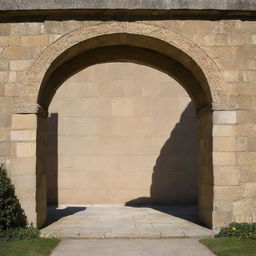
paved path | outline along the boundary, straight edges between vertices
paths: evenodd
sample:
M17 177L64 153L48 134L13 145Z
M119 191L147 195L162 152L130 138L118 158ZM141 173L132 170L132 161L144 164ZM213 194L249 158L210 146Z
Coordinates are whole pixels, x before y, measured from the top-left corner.
M73 256L71 255L80 256L213 256L215 255L199 242L195 239L96 239L80 239L78 240L62 240L60 243L51 255L52 256Z
M190 207L156 207L152 208L146 207L139 207L139 208L123 206L115 207L111 206L89 207L62 207L62 209L56 209L52 208L50 212L50 218L54 222L40 231L45 235L54 235L63 238L152 238L195 237L206 237L213 236L213 231L203 227L195 223L197 219L196 214L196 208Z

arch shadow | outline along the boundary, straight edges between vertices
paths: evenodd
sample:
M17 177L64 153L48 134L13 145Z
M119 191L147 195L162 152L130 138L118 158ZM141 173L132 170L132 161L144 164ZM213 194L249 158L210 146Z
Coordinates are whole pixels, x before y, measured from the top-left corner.
M191 101L183 112L179 121L171 132L170 136L166 141L162 147L153 169L151 189L150 190L150 197L142 197L131 200L125 203L125 205L135 207L149 207L162 212L194 222L199 223L197 208L198 173L197 158L197 142L196 137L197 131L197 127L195 115L195 109Z

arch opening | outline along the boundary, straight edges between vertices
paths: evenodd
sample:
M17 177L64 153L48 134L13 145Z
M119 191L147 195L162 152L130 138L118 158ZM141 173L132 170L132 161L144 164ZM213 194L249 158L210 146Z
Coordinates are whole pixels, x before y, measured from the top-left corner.
M145 65L159 70L167 74L179 82L185 89L193 100L197 109L201 108L212 103L212 97L206 77L201 69L191 57L183 52L179 49L158 39L145 36L130 34L117 34L104 35L89 39L77 44L66 51L56 58L48 69L41 84L38 99L38 104L47 109L58 87L68 78L85 68L96 64L110 62L132 62Z
M211 109L212 99L212 95L206 78L202 70L190 56L176 47L158 39L146 36L124 33L118 33L99 36L81 42L66 50L54 60L46 72L40 86L37 103L47 110L57 90L66 80L80 71L93 65L112 62L128 62L145 65L161 71L175 79L187 92L191 98L197 110L197 118L198 134L197 138L198 144L198 196L199 214L202 221L208 226L212 225L213 196L212 171L212 161L211 157L212 153L212 124L211 111L207 111L202 114L198 113L207 106ZM38 128L38 136L43 140L43 127L45 127L45 122L39 117ZM41 211L45 217L42 218L44 223L46 216L46 204L45 207L41 207ZM38 159L43 159L42 155L44 150L38 150ZM37 173L44 172L42 167L38 168L42 170ZM38 177L39 181L43 177ZM40 193L40 187L37 192Z

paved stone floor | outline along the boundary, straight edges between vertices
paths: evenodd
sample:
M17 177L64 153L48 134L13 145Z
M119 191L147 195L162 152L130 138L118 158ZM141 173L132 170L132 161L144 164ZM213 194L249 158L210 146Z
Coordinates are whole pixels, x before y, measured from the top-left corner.
M157 238L190 237L206 237L213 236L213 231L197 224L196 207L191 206L189 207L143 207L113 206L99 206L89 207L77 206L67 207L63 206L58 208L51 207L49 210L49 225L42 229L41 232L44 236L53 235L63 238Z
M174 239L97 239L63 240L61 242L53 252L50 256L69 256L73 255L78 256L212 256L216 255L211 252L196 239L179 239Z

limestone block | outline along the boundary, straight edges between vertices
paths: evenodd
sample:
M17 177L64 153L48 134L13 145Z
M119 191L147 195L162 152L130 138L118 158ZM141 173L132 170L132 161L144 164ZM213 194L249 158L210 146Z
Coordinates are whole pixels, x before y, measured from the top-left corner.
M252 36L249 34L245 34L243 33L242 35L238 33L229 33L228 36L228 44L231 45L237 45L235 46L243 45L248 45L252 43Z
M12 71L8 73L10 74L9 75L8 80L10 83L17 82L18 82L24 79L26 75L26 72L24 71ZM16 89L17 91L17 88Z
M9 140L10 138L10 129L6 127L0 127L0 142L5 142Z
M29 202L34 202L36 201L36 197L35 188L33 189L22 189L17 186L17 196L22 203Z
M214 125L213 128L213 136L225 137L229 137L229 136L231 137L235 136L236 132L236 127L233 125Z
M251 152L256 152L256 137L248 137L247 141L248 139L248 151Z
M35 192L36 184L36 176L34 175L20 175L18 176L14 176L12 177L12 181L15 186L18 192L20 189L25 190L34 190Z
M229 212L229 213L233 211L233 203L232 201L228 201L224 200L225 201L214 201L214 211L221 212Z
M232 221L232 214L233 216L232 212L217 212L215 211L214 210L212 219L213 225L216 228L224 227L231 223Z
M38 57L41 51L39 47L8 47L3 50L2 54L4 58L12 60L19 60L34 59Z
M20 36L8 36L8 42L9 46L21 46L21 40Z
M240 176L241 182L256 182L256 166L254 165L242 165L244 166L240 166L240 171L241 175Z
M5 71L0 71L0 81L4 82L8 82L9 81L8 77L9 79L9 73Z
M49 42L49 38L48 35L43 35L39 36L22 36L21 39L21 46L35 46L40 47L47 46Z
M254 183L245 183L243 186L243 192L242 196L245 198L249 198L248 199L252 198L256 198L256 182Z
M66 202L70 202L68 203L72 204L74 203L73 194L73 189L63 189L61 190L60 190L58 194L58 198L59 204L65 204Z
M222 186L235 185L239 185L240 173L238 167L234 166L223 166L219 167L214 167L214 184L217 185Z
M237 201L233 203L233 210L236 211L241 211L248 212L246 211L251 211L255 210L253 208L254 204L253 206L253 200L251 199L243 199L238 201Z
M235 137L214 137L213 140L213 151L216 152L231 152L235 151Z
M236 127L237 133L239 136L250 137L255 137L256 135L256 125L254 124L238 124Z
M4 94L5 88L5 84L4 83L0 83L0 96L3 96ZM6 96L8 95L7 93Z
M214 200L230 201L234 201L240 199L241 195L241 187L239 186L215 186L214 189Z
M57 35L50 34L49 37L49 43L52 43L59 39L62 35L60 34L55 34Z
M31 66L33 62L32 60L11 60L10 63L10 70L15 71L24 71L28 70Z
M144 189L149 189L152 182L152 173L151 173L147 171L134 172L133 171L132 176L130 171L124 171L123 170L122 175L115 175L116 178L113 181L113 188L120 189L120 190L125 189L133 191L139 188ZM127 183L127 180L129 180L129 183Z
M237 122L236 111L214 111L213 114L213 123L216 124L235 124Z
M240 165L252 165L256 164L256 152L237 152L237 163Z
M235 104L238 109L251 109L252 107L252 97L251 97L248 95L241 95L237 96L231 96L231 101Z
M243 71L242 76L243 76L243 80L247 82L255 82L256 80L256 71Z
M11 140L14 141L29 141L33 140L32 141L36 140L36 130L14 130L12 131L11 132Z
M194 42L199 44L203 46L214 46L214 35L193 35L193 40Z
M0 127L10 127L11 123L11 121L10 114L8 113L1 112L3 113L0 115Z
M251 211L247 211L241 210L243 211L234 211L233 214L233 222L244 223L252 223L254 219L253 217L253 213Z
M9 23L1 23L0 26L0 33L1 37L3 35L9 35L11 31L11 24Z
M9 142L0 142L0 156L9 156L11 152L11 146Z
M228 46L230 47L224 46L220 46L216 47L204 47L208 55L213 58L229 58L236 57L237 55L238 47L236 46Z
M86 104L85 99L79 98L78 97L75 101L71 98L59 99L57 98L55 102L54 109L52 109L52 113L53 112L59 113L60 117L64 112L66 116L81 116L81 113L85 113L85 106ZM94 111L92 110L97 111L93 109L95 108L91 109L93 110L89 109L88 110L89 113L89 110ZM79 112L78 110L79 108Z
M247 151L248 149L248 138L246 137L236 137L236 151Z
M98 95L104 97L123 97L125 93L125 86L124 86L122 81L116 80L112 81L103 81L98 83L97 87Z
M58 187L61 189L67 189L88 188L90 185L90 172L77 171L73 172L67 171L62 171L58 176ZM94 180L91 182L98 183L98 180ZM101 178L100 175L102 173L99 173L97 177Z
M0 47L4 47L8 46L8 37L6 36L0 36Z
M226 72L225 70L223 75L225 80L228 81L232 82L237 81L239 81L239 78L240 72L235 70L227 70Z
M19 157L32 157L36 156L36 144L34 143L16 143L16 156Z
M96 189L98 190L92 189L75 189L73 192L73 201L77 203L78 204L95 204L95 203L99 204L109 202L109 194L107 190L103 189ZM86 201L83 199L87 198L87 200ZM94 200L97 198L97 201Z
M36 159L35 157L29 158L25 157L27 158L14 158L10 160L10 168L12 175L12 176L29 175L35 175L36 173Z
M213 152L213 165L235 165L236 163L236 157L235 152Z
M228 41L228 34L222 33L217 33L213 36L215 36L214 41L214 45L217 46L226 46Z
M110 193L110 197L113 204L122 204L123 202L127 202L136 198L143 197L148 197L150 196L150 192L151 191L147 190L146 191L141 189L132 190L121 189L117 190L111 190Z
M12 23L11 26L11 35L17 36L18 35L39 35L44 32L42 23L38 22L21 22L17 23Z
M0 62L0 71L8 71L9 69L9 61L4 59L1 59Z
M132 116L133 114L133 101L129 99L120 99L116 98L118 99L112 99L112 116Z
M36 129L37 125L37 116L34 114L12 114L12 129Z
M256 60L249 60L249 69L252 70L256 70Z
M240 46L237 51L237 58L240 59L255 59L256 55L255 50L255 46Z

